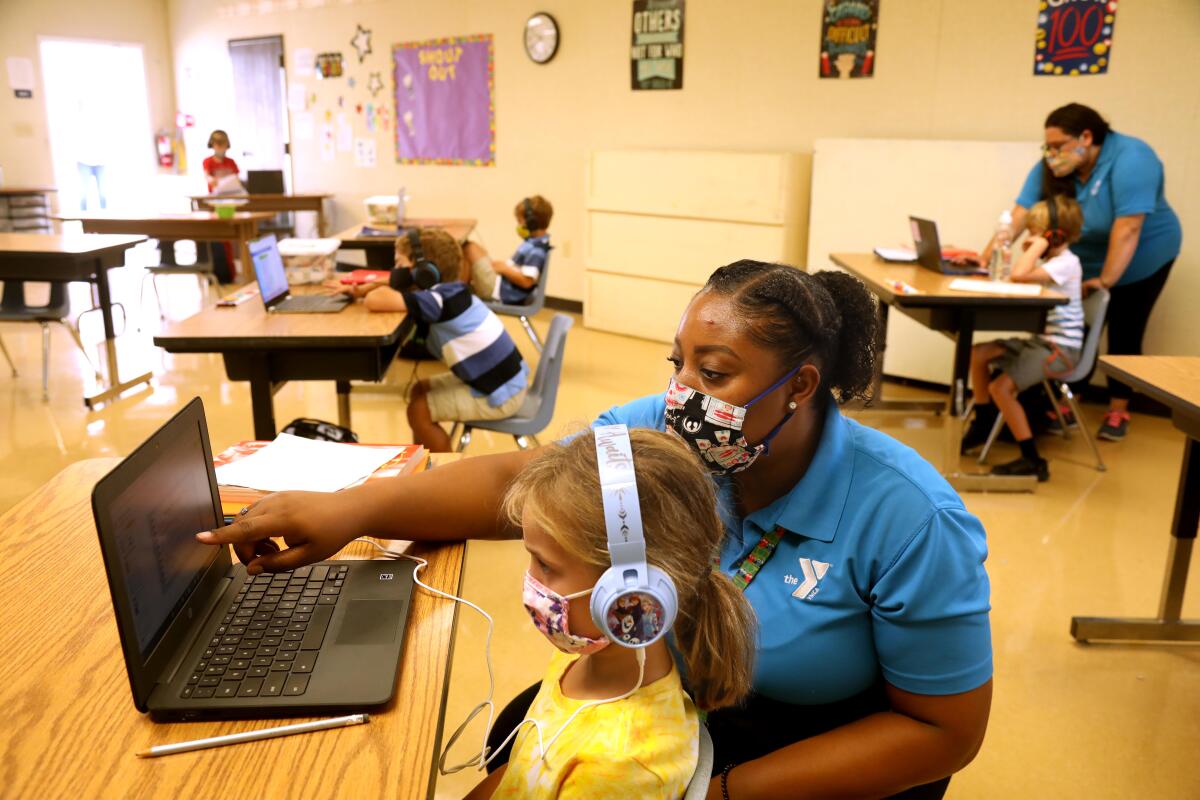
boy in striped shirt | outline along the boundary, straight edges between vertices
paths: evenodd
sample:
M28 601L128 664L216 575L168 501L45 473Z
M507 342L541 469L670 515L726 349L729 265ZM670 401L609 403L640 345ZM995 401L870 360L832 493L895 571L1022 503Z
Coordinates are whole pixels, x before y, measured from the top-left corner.
M429 352L448 366L451 371L418 381L406 412L416 442L435 452L451 451L450 437L439 422L499 419L514 415L524 401L528 387L528 367L497 315L485 306L461 280L462 250L452 236L440 229L421 229L419 240L422 258L433 262L446 280L424 290L406 284L403 271L412 267L412 242L406 235L396 238L396 266L388 285L372 284L356 292L365 295L365 304L371 311L404 311L429 327L426 339Z
M1084 316L1081 299L1082 268L1080 260L1068 247L1080 237L1083 221L1082 209L1074 199L1059 195L1037 203L1030 208L1026 224L1029 234L1024 243L1024 252L1012 269L1012 281L1045 284L1068 297L1068 302L1054 307L1048 314L1045 330L1041 335L1022 339L1012 338L975 345L972 350L971 369L976 414L963 439L962 453L969 453L980 448L986 441L998 413L1002 415L1022 451L1019 458L993 468L991 473L1005 475L1036 475L1040 483L1049 479L1048 463L1038 453L1027 416L1017 397L1020 392L1045 380L1069 372L1078 361L1084 338ZM993 368L1000 373L991 378Z

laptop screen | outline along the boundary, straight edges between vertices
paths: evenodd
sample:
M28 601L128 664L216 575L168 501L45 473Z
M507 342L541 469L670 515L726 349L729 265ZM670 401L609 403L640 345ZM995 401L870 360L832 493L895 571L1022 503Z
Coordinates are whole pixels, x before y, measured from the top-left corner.
M249 243L249 250L252 259L259 288L264 304L268 305L289 290L285 271L274 234L268 235Z
M109 531L126 588L138 647L144 660L163 635L169 623L185 603L217 553L217 549L197 542L194 534L217 527L201 430L197 430L195 418L182 417L162 428L148 444L154 447L152 458L140 464L139 473L108 505ZM198 424L204 425L202 414Z

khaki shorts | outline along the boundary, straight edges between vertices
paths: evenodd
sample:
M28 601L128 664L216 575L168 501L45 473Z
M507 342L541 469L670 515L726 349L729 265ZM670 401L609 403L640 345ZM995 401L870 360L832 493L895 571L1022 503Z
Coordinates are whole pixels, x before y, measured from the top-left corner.
M992 366L1009 375L1020 392L1045 380L1070 371L1078 361L1080 353L1076 348L1053 348L1041 339L1027 338L1011 338L999 341L1005 348L1005 353L991 362Z
M527 387L499 406L492 406L486 397L476 395L470 387L450 371L429 378L429 390L427 398L433 422L452 421L496 420L510 417L519 410L527 393Z
M476 260L471 266L471 278L470 283L473 293L482 299L490 301L498 299L501 276L495 270L489 257L484 256Z

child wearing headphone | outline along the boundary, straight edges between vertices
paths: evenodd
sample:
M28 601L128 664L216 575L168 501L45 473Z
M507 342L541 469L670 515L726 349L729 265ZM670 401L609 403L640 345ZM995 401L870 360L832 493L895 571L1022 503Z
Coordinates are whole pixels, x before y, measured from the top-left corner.
M222 181L226 181L226 185L236 181L239 174L239 167L233 159L226 155L231 145L228 135L224 130L216 129L210 135L207 146L213 151L213 155L204 159L202 165L205 175L209 193L221 193ZM242 191L239 183L234 192L224 193L236 193ZM233 182L227 180L231 175Z
M476 242L468 241L463 246L465 267L463 280L469 283L475 294L485 300L517 305L525 304L541 277L550 249L548 229L553 213L553 208L549 201L539 194L522 199L513 209L517 224L516 232L522 241L511 258L506 261L492 259L486 250Z
M451 371L418 381L408 405L407 414L415 442L434 452L448 452L452 448L449 435L439 422L501 419L514 415L527 395L529 369L499 318L460 281L462 252L456 240L442 228L411 229L396 239L396 267L391 273L388 284L369 283L350 290L372 311L404 311L427 328L426 341L430 353L448 366ZM346 287L338 285L337 291L346 291Z
M667 433L635 428L624 439L624 426L609 426L549 447L524 469L508 490L502 512L520 529L530 558L522 598L534 624L557 648L526 719L517 730L510 759L475 788L468 798L511 798L598 797L681 798L698 764L699 709L710 710L738 703L751 689L756 630L753 609L728 577L713 567L724 531L711 478L680 440ZM598 450L621 465L629 452L636 475L636 492L598 472ZM632 562L639 562L649 591L626 590ZM620 534L625 534L625 547L641 538L645 545L631 560L622 556ZM640 527L645 536L629 536L626 524ZM621 448L610 443L613 429L620 429Z
M1084 315L1081 296L1082 269L1080 260L1068 247L1080 237L1083 221L1082 210L1077 201L1060 194L1031 206L1027 220L1028 236L1024 243L1024 252L1012 268L1012 281L1046 284L1069 298L1066 304L1056 306L1049 312L1043 334L1027 338L1012 338L975 345L972 350L971 370L976 413L962 440L962 452L966 454L979 449L986 442L998 413L1003 417L1022 451L1019 458L993 468L991 473L1005 475L1035 475L1040 483L1049 479L1048 463L1038 453L1027 416L1017 397L1020 392L1049 378L1069 372L1078 361L1084 338ZM993 368L1000 373L991 378Z

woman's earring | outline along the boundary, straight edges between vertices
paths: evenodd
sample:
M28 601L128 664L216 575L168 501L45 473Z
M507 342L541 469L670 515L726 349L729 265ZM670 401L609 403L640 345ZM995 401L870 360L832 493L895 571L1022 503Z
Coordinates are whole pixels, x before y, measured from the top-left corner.
M789 402L788 407L789 411L795 411L797 407L797 404L794 400Z

